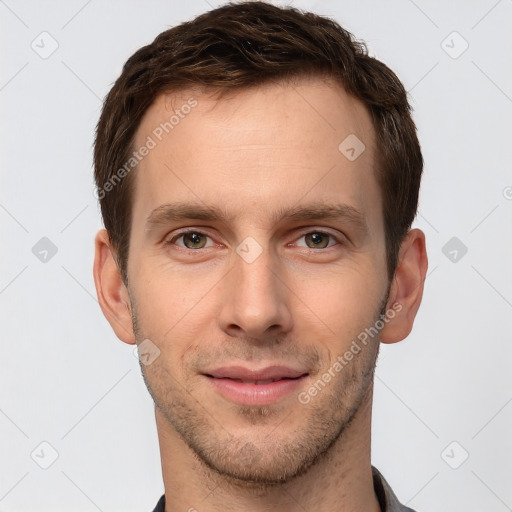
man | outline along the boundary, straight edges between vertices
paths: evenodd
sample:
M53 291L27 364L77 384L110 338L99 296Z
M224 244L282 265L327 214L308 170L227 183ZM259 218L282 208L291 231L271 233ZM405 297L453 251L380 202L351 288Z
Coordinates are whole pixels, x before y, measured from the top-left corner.
M165 492L154 511L386 511L407 511L370 460L371 413L374 370L380 342L395 343L410 333L421 300L427 265L424 233L410 228L416 212L423 161L404 88L391 70L366 54L365 47L331 19L259 2L223 5L164 33L130 57L105 101L95 142L95 176L105 228L97 234L94 276L100 306L119 339L138 346L144 380L154 400Z

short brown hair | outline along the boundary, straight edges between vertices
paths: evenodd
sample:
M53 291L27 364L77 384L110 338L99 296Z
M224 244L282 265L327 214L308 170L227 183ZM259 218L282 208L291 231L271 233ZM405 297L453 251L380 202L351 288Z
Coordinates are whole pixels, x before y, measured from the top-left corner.
M240 3L229 3L163 32L150 44L141 48L127 60L119 77L106 97L97 127L94 149L94 171L103 220L111 242L122 278L126 285L134 180L134 172L129 173L117 183L113 182L117 171L132 157L134 137L143 115L160 93L197 86L211 88L220 92L260 85L267 82L313 75L334 78L345 90L363 103L370 113L376 134L376 176L382 194L386 244L388 278L392 278L396 269L400 246L416 215L423 160L405 89L399 79L385 64L369 56L365 44L358 41L334 20L288 7L278 7L259 0ZM105 188L108 183L116 185Z

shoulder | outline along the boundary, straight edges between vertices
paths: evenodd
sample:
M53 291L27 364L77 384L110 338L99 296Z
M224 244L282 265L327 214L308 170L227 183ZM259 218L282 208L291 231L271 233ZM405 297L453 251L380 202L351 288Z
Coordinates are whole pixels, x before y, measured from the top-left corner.
M154 512L165 512L165 495L162 495L156 506L153 511Z
M382 512L415 512L414 510L401 504L390 486L378 469L372 466L372 470L374 487Z

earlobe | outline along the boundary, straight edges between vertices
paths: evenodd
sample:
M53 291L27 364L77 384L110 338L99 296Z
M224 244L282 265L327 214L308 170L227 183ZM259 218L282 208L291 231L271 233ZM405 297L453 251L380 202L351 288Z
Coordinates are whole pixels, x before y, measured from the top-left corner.
M95 255L93 271L95 286L99 303L103 313L113 329L118 338L122 341L129 344L135 344L131 312L131 305L128 291L124 283L113 255L113 251L108 233L104 228L97 233L95 240Z
M387 311L395 310L393 317L389 316L389 320L381 331L381 343L393 343L403 340L411 332L415 317L421 303L428 263L424 233L418 229L413 229L408 232L401 246L397 268L391 285L387 307Z

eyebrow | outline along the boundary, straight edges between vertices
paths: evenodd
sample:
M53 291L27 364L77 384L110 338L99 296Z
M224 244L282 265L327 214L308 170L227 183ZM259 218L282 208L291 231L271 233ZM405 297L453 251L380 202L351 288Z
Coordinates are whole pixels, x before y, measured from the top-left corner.
M328 205L322 202L308 205L296 206L290 208L280 207L275 210L270 219L273 224L283 221L324 220L338 220L347 221L364 234L368 233L368 226L364 214L351 205L343 204ZM146 219L146 230L181 220L197 220L227 222L232 221L237 215L228 213L223 209L215 206L186 202L164 203L153 210Z

